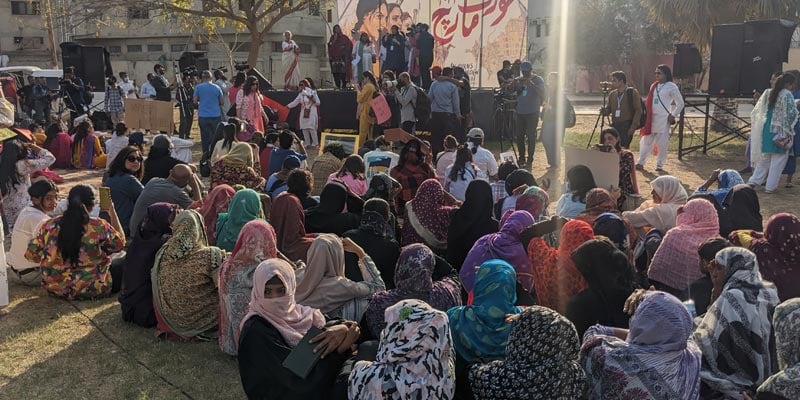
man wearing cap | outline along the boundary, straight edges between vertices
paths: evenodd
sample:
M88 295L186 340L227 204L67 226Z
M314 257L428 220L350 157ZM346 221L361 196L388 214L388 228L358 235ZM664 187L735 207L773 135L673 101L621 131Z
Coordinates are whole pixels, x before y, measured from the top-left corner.
M483 129L475 127L470 130L467 136L468 145L473 153L473 162L478 168L477 178L485 179L496 178L498 171L498 164L492 152L482 146L484 135Z
M520 64L521 75L514 80L513 88L517 95L516 113L517 113L516 137L519 155L519 165L528 165L532 164L535 148L537 127L539 122L540 108L542 104L546 99L546 92L544 80L539 76L532 73L532 64L526 60ZM526 150L526 141L527 143L527 153Z
M204 154L209 154L211 150L210 148L214 133L217 126L221 121L222 114L221 108L224 103L224 97L221 88L212 82L212 75L210 71L205 70L201 72L201 78L202 82L195 87L194 92L193 100L198 110L198 124L200 129L202 149Z
M453 134L463 140L463 132L459 129L457 121L461 119L461 115L458 88L454 82L450 79L453 75L453 68L447 67L442 70L443 79L437 79L431 83L429 94L431 105L431 114L430 123L432 151L434 155L442 150L443 140L447 134Z

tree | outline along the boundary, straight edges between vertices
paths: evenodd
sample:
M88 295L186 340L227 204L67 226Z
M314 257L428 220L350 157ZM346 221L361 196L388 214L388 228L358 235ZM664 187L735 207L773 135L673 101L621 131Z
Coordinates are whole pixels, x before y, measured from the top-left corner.
M251 65L255 65L258 60L261 48L274 25L281 19L291 14L308 8L311 3L318 0L201 0L197 3L193 0L144 0L137 2L137 7L147 7L152 10L160 11L164 15L170 17L176 17L185 21L193 26L210 32L225 28L230 28L235 31L243 30L249 34L250 42L247 61Z
M726 23L739 23L749 20L778 18L795 19L800 11L800 0L654 0L644 0L640 3L648 9L650 18L663 29L679 32L681 39L686 42L693 42L703 51L707 53L710 49L711 32L714 25Z

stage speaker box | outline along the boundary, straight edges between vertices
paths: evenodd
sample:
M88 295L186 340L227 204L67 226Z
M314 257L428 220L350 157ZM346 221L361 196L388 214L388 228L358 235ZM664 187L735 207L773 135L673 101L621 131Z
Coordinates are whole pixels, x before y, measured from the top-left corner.
M742 58L739 82L739 90L741 94L746 95L762 91L769 87L770 78L773 73L782 71L782 64L788 61L788 52L791 42L792 35L797 24L787 21L773 20L771 21L752 21L744 24L744 35L742 47Z
M674 56L672 72L674 77L690 77L695 74L702 72L702 61L699 49L697 47L694 43L676 44L676 52Z
M709 94L716 95L730 95L735 96L739 94L740 74L740 65L742 57L742 45L744 38L744 28L743 24L727 24L713 26L711 46L711 54L709 70Z
M209 62L205 51L184 51L178 61L179 68L182 71L191 66L195 66L199 72L205 70L209 70Z
M82 79L85 85L94 87L94 91L105 91L107 77L113 76L113 72L110 62L110 55L103 47L93 46L85 46L72 42L65 42L60 44L62 51L62 68L74 67L76 76Z

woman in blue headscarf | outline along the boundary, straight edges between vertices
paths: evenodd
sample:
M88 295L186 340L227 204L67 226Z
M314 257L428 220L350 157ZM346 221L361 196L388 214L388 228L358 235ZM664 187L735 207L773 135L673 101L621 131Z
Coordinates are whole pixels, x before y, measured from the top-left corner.
M713 196L718 208L723 207L723 203L734 186L745 183L738 171L732 169L720 170L718 169L713 171L711 175L706 182L697 189L693 195L704 194ZM715 190L708 190L715 182L719 184L719 188Z

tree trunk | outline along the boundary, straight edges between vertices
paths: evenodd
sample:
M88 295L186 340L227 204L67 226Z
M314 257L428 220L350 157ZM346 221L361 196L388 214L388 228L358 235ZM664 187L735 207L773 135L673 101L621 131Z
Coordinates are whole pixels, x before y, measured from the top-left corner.
M248 54L248 63L252 68L256 67L259 60L260 51L261 47L264 42L259 31L257 30L250 30L250 34L251 40L250 46Z
M55 36L53 24L53 12L52 5L50 0L45 0L44 2L45 24L47 29L49 50L50 50L51 66L54 70L58 68L58 59Z

